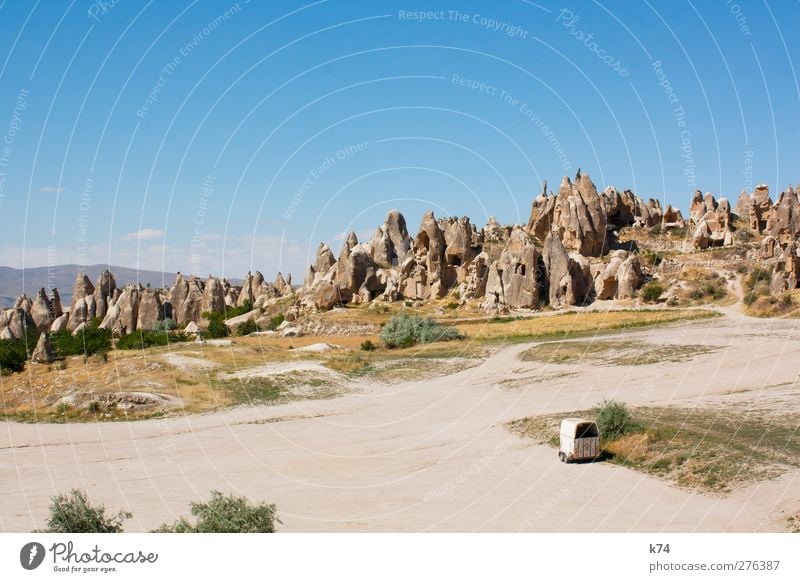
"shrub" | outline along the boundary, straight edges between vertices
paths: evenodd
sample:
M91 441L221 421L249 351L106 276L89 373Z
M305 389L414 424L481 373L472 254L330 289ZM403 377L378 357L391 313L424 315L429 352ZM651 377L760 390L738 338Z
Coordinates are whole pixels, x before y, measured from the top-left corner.
M122 526L123 521L132 517L131 513L122 511L114 516L106 516L106 510L102 505L92 506L83 492L73 489L69 493L56 496L51 499L50 514L45 532L50 533L119 533L123 531Z
M772 276L772 272L768 269L763 268L759 267L755 267L751 272L746 281L746 283L749 289L754 289L759 282L765 282L769 283Z
M241 306L235 307L230 307L226 306L224 310L221 314L223 319L228 319L242 315L249 312L253 310L253 304L247 299Z
M201 316L209 321L206 333L207 336L213 338L218 338L227 337L229 333L228 326L224 323L225 315L223 312L203 312ZM237 310L234 309L229 311L229 313Z
M612 441L628 433L639 431L641 427L635 423L624 402L612 400L610 401L604 401L602 405L597 408L596 415L596 421L602 437L607 441Z
M255 321L251 319L241 323L237 327L237 334L241 336L245 336L258 331L257 325Z
M643 300L649 303L657 302L661 295L664 293L665 289L663 285L654 281L648 283L644 286L642 288L640 293Z
M642 250L642 256L647 264L654 266L660 265L663 261L663 255L661 252L648 249Z
M197 518L195 524L190 523L186 518L182 518L173 524L163 524L153 532L160 533L274 533L276 524L280 524L275 504L261 503L252 505L246 497L224 496L220 491L211 491L211 500L207 503L191 503L191 514Z
M439 341L446 341L464 338L454 327L437 323L433 319L416 316L409 316L405 314L399 314L390 319L382 329L379 337L388 348L401 347L408 347L418 343L427 343Z
M361 343L361 350L366 351L373 351L377 348L376 347L371 340L366 340Z
M169 333L162 331L156 331L138 330L118 339L116 346L118 349L127 350L138 349L142 350L154 346L165 346L172 342L179 342L186 341L190 338L187 334L180 332L175 332Z
M279 314L270 318L268 326L268 331L274 331L284 322L285 318L284 314Z
M168 332L177 329L177 323L174 319L170 318L164 318L166 319L156 322L153 328L153 331L162 332Z
M690 294L690 298L694 300L700 300L706 298L710 298L713 300L718 300L724 298L727 294L726 289L716 282L707 282L694 289Z
M66 329L50 336L50 340L57 358L63 358L67 356L76 355L90 356L96 353L104 353L109 351L111 347L111 334L110 330L99 328L100 318L96 318L74 335Z
M0 371L18 372L23 370L27 359L27 350L24 342L20 340L8 341L10 340L0 340Z
M452 302L449 302L445 305L446 309L454 310L458 308L459 307L459 303L455 301L450 301Z

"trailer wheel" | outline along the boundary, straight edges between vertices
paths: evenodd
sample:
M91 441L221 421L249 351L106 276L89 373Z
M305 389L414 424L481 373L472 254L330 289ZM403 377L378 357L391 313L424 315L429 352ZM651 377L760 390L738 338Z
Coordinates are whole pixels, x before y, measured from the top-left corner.
M561 452L559 452L559 458L561 461L561 462L565 463L567 462L566 455L565 453Z

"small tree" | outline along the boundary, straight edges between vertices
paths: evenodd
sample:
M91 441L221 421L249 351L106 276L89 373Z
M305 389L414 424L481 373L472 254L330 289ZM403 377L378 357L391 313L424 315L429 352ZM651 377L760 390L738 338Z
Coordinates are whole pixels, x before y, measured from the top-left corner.
M172 331L177 329L177 322L172 318L166 318L163 320L157 321L153 327L153 331L168 332Z
M163 524L153 532L160 533L274 533L276 524L282 523L277 517L276 505L263 503L251 504L246 497L224 496L220 491L211 491L211 501L204 503L191 503L191 514L197 518L196 523L192 524L185 518L181 518L172 525Z
M380 333L380 339L388 348L401 347L408 347L420 343L428 343L440 341L446 341L463 338L456 328L438 323L430 318L424 318L417 316L409 316L405 314L399 314L390 319L382 329Z
M27 356L25 343L20 340L8 341L10 340L0 340L0 373L6 371L17 372L22 371L27 360Z
M645 302L652 303L657 302L665 290L664 286L657 282L651 281L642 288L640 293L642 298Z
M114 516L106 516L106 510L102 505L92 506L89 502L85 493L79 490L73 489L67 494L61 494L51 498L50 515L45 532L50 533L119 533L123 531L122 526L123 521L132 517L131 513L123 511Z
M257 325L255 321L250 319L241 323L237 327L237 334L241 336L245 336L258 331Z
M622 436L627 433L636 432L641 428L633 419L625 403L618 401L613 400L609 401L604 401L602 405L598 407L596 414L596 421L602 437L607 441L612 441Z
M207 329L207 334L212 338L219 338L226 337L230 334L228 328L224 321L224 314L221 312L203 312L201 316L209 321Z

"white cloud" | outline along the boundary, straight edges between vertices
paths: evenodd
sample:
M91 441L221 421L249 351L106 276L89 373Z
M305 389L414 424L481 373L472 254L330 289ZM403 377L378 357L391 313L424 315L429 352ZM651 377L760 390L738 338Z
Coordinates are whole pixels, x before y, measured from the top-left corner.
M44 185L40 187L39 191L45 193L57 193L64 192L67 188L45 185Z
M122 240L153 240L161 238L163 234L163 230L159 229L146 228L139 231L128 233L122 236Z

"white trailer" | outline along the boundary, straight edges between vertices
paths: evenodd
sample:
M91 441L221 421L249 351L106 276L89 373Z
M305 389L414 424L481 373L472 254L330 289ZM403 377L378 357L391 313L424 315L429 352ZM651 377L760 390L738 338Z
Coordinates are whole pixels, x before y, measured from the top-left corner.
M559 457L562 462L593 460L600 456L600 439L597 424L591 420L576 418L569 418L562 420L560 427L560 440Z

